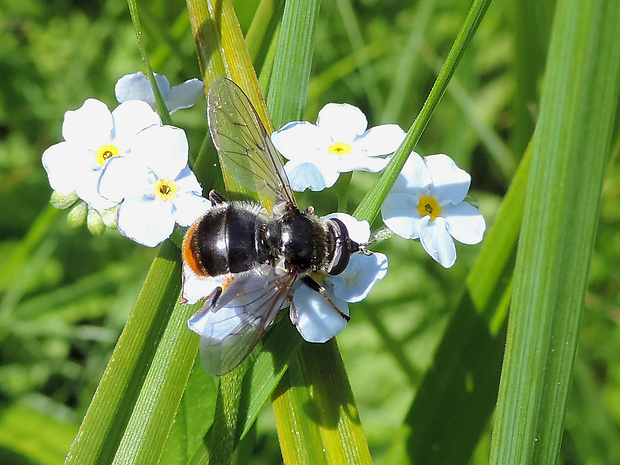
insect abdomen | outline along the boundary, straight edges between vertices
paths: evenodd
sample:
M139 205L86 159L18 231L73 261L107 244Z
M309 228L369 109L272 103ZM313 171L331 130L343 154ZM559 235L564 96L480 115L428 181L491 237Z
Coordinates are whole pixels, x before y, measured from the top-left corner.
M250 209L241 204L225 203L215 207L205 214L199 222L189 231L186 239L195 259L195 271L201 276L217 276L229 273L237 273L250 270L257 265L272 260L269 249L260 245L257 239L268 226L268 220L257 212L256 208Z

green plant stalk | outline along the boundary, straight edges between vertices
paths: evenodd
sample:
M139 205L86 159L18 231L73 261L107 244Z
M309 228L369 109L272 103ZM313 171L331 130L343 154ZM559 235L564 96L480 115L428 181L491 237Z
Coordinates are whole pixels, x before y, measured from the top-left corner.
M286 2L280 31L276 48L276 52L267 99L267 103L274 126L279 128L290 121L300 120L306 103L312 59L314 40L314 33L318 19L320 0L308 1L295 0Z
M487 151L495 169L496 176L508 185L516 170L517 162L509 149L498 134L483 119L477 112L473 99L459 80L455 78L451 82L448 92L461 108L467 119L472 127L478 134ZM430 47L424 46L422 49L422 56L431 68L439 70L441 65L440 61Z
M256 355L256 359L248 359L241 368L222 378L220 385L220 394L217 400L216 413L213 425L206 436L201 447L195 452L191 463L197 465L204 463L210 459L214 461L215 459L227 461L241 440L247 435L267 400L280 381L288 367L290 357L297 352L302 343L298 333L287 320L273 326L264 338L261 352L255 351L252 355ZM243 370L243 380L239 375Z
M370 458L367 442L362 429L346 372L334 340L322 345L302 342L300 336L296 335L298 343L302 348L293 359L272 400L283 457L286 463L351 463L370 463ZM311 66L314 35L320 2L297 1L287 1L276 48L276 56L267 100L276 128L289 121L300 119L305 105ZM310 399L320 417L309 414L304 399ZM287 318L282 318L278 326L291 326ZM301 456L307 457L308 461L299 461ZM305 377L298 379L298 375L303 372Z
M282 0L261 0L246 36L246 42L250 56L259 75L263 73L263 66L271 46L271 42L268 38L273 37L281 20L284 3Z
M195 338L185 328L176 335L177 341L168 347L172 352L163 355L159 347L165 337L164 344L171 344L167 331L168 324L177 327L187 319L188 311L176 306L180 289L180 260L178 247L167 241L162 246L150 269L135 306L121 335L97 390L66 460L66 464L101 463L112 463L118 452L122 456L126 451L119 451L119 446L123 443L125 432L135 427L136 416L151 408L143 390L148 388L148 380L153 374L152 370L160 370L167 362L170 369L169 357L180 357L173 371L164 370L156 389L177 389L168 399L173 408L164 412L159 411L153 420L152 438L160 439L162 448L176 408L173 403L179 401L197 349ZM149 456L155 462L161 450L155 449ZM192 339L195 345L191 354Z
M601 0L586 2L568 0L557 4L538 123L534 142L533 155L515 273L515 282L491 453L491 464L524 463L555 463L559 455L565 412L581 318L583 302L599 209L601 187L610 149L610 142L620 85L620 2Z
M299 336L294 333L295 338L285 337L278 339L271 339L269 335L280 334L282 329L290 330L290 322L287 326L277 325L269 333L264 344L267 351L255 352L256 361L248 360L238 369L220 378L220 382L214 421L199 449L195 453L191 463L202 463L206 460L219 463L229 462L236 447L250 428L263 405L287 368L289 359L296 351L299 345ZM230 1L217 1L205 2L187 1L190 19L195 36L198 54L206 86L218 75L226 75L242 86L252 101L268 131L272 131L272 124L268 118L264 101L261 97L249 54ZM227 179L227 188L231 190L231 179ZM211 76L212 72L220 73Z
M366 220L372 223L391 187L394 183L409 155L419 140L433 113L446 90L448 84L477 29L492 0L475 0L434 84L423 106L408 132L404 140L381 175L356 209L354 216L361 220Z
M137 42L151 87L156 101L158 113L160 116L164 124L171 125L172 121L166 105L155 80L152 68L147 54L138 12L138 9L136 0L128 0L128 4L131 18L135 29Z
M299 357L294 360L282 381L272 396L274 409L284 462L292 464L302 463L315 464L368 464L372 462L366 439L363 433L357 409L336 342L332 340L325 344L303 344Z
M466 280L466 286L436 350L431 366L425 374L399 434L385 462L398 463L405 461L430 465L450 464L455 465L467 463L494 409L499 382L505 337L505 326L512 289L512 279L517 245L523 212L532 152L530 145L521 162L492 227L485 236L480 252Z

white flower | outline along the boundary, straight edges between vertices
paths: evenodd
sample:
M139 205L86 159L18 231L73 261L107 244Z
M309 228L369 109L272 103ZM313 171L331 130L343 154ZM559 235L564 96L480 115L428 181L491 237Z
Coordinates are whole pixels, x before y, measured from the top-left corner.
M349 264L342 274L333 276L322 273L314 273L310 276L326 290L327 298L301 282L294 292L290 313L291 320L305 340L318 343L325 342L339 333L347 325L347 319L343 315L349 316L349 311L347 303L359 302L366 297L376 282L384 278L387 272L387 257L379 252L368 255L361 253L355 253L350 258ZM359 243L366 243L370 236L370 229L368 223L364 221L358 221L346 214L334 214L324 218L337 218L344 222L352 240Z
M387 159L378 156L393 153L405 137L404 131L397 125L390 124L374 127L367 130L367 121L365 115L357 108L351 105L329 103L319 113L316 125L306 122L291 122L271 135L273 143L283 156L289 160L284 167L294 191L302 191L308 188L316 192L332 186L342 172L348 172L357 170L375 172L382 170L387 163Z
M168 80L165 76L154 73L155 80L169 112L172 113L180 109L188 108L194 105L200 98L204 96L204 86L202 81L198 79L192 79L171 88ZM132 74L128 74L120 78L115 87L116 98L120 103L131 100L138 100L146 102L155 110L156 108L156 102L151 85L147 76L140 72Z
M63 137L65 141L52 146L43 153L42 162L47 172L51 188L62 193L76 192L77 196L97 210L101 211L116 205L113 201L101 197L96 188L103 168L109 159L130 154L133 139L138 133L148 127L161 124L159 117L146 103L137 101L122 103L111 113L105 104L95 99L88 99L79 110L66 112L62 128Z
M428 254L445 268L451 267L456 259L456 251L453 238L465 244L475 244L481 241L485 228L485 222L483 216L475 207L464 201L470 185L471 179L470 175L456 166L451 158L443 154L427 156L423 159L413 151L382 206L383 221L390 229L400 236L407 239L420 239L422 246Z
M115 202L122 202L118 209L117 225L122 234L139 243L152 248L170 236L173 230L175 222L182 226L189 226L208 209L208 201L201 196L202 189L195 176L188 167L188 143L184 132L180 129L170 126L153 126L140 133L134 141L132 156L111 160L106 166L99 182L99 191L101 195Z

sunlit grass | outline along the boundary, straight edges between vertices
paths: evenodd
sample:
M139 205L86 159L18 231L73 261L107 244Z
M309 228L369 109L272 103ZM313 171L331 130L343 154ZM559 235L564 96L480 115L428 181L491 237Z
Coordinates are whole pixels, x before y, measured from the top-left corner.
M121 75L144 69L125 1L92 2L82 7L33 0L7 3L0 23L5 33L0 44L0 195L0 433L0 463L57 463L64 461L156 253L132 243L111 230L99 238L67 226L64 213L48 208L50 189L39 158L44 150L61 139L62 114L94 96L115 107L113 85ZM492 316L489 326L498 332L492 343L459 331L466 277L483 245L458 247L457 265L444 271L425 254L417 242L393 238L375 247L390 258L389 274L364 302L351 306L351 322L337 340L371 455L378 464L420 456L406 447L425 441L429 449L474 423L471 416L454 420L451 413L436 407L433 418L415 418L421 399L433 399L419 389L439 378L454 382L449 373L431 371L451 357L435 358L435 350L467 342L472 352L492 350L500 362L505 314ZM497 2L491 6L415 149L421 154L446 153L472 174L472 189L490 229L523 156L538 116L555 2L526 2L532 8ZM314 122L321 106L331 101L353 103L364 110L371 125L396 122L407 131L418 114L471 6L471 1L425 2L347 2L321 2L316 28L308 97L300 117ZM605 178L600 216L559 463L616 463L620 461L620 308L617 289L620 282L620 179L617 165L619 146L617 125L612 137L613 156ZM201 75L186 6L158 0L139 4L147 51L153 68L174 83ZM163 463L189 463L211 422L192 423L191 411L199 408L214 415L215 384L196 367L190 378L169 443L163 447ZM271 463L281 461L273 409L267 404L236 452L240 463ZM203 103L172 115L173 123L189 133L191 158L197 155L207 132ZM488 463L492 417L476 419L481 433L463 448L475 452L470 463ZM354 174L347 198L352 213L378 177L367 173ZM336 210L336 194L323 192L299 195L299 206L313 205L320 215ZM274 71L273 55L251 43L262 86ZM258 1L234 1L243 32L249 29ZM267 370L270 359L258 359L252 382L277 381ZM137 416L122 444L137 436L153 438ZM484 399L490 416L495 399L490 379ZM410 436L410 428L433 424L425 436ZM251 33L269 40L272 27ZM478 273L475 284L484 286L490 275ZM279 107L276 119L290 115L291 108ZM480 388L472 374L464 390ZM152 374L145 386L160 386ZM191 359L179 363L189 374ZM302 105L303 95L287 105ZM250 401L267 398L251 392ZM268 94L268 105L279 96ZM173 410L160 414L172 419Z

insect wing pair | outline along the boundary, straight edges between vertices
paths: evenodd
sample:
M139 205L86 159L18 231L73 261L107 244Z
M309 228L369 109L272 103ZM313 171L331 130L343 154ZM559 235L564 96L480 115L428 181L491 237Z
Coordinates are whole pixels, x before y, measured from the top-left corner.
M252 269L238 273L228 273L224 284L219 286L207 297L204 306L188 320L190 328L201 336L202 364L208 372L214 375L226 374L240 364L251 352L287 301L291 289L298 275L270 264L263 264ZM221 78L214 81L209 89L207 115L211 135L222 162L237 181L249 190L257 192L269 207L280 204L294 205L294 198L279 155L257 113L246 95L235 83L227 79ZM205 276L204 280L214 280L212 276Z

